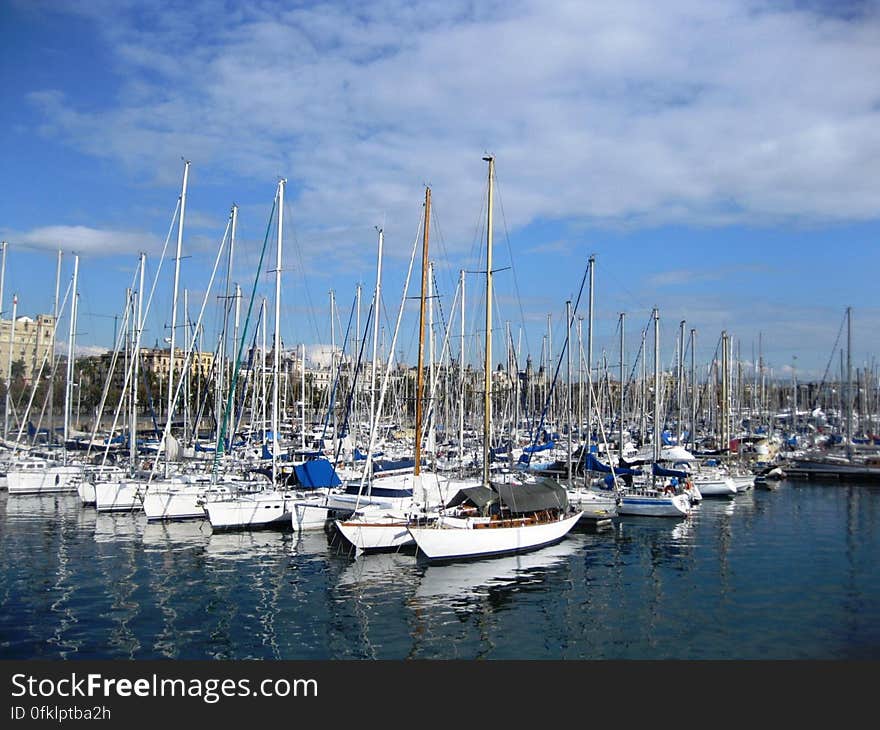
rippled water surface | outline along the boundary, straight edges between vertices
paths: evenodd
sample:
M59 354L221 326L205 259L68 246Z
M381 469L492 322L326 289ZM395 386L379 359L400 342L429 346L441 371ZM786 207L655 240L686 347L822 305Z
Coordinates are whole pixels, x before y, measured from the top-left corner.
M77 496L12 497L0 492L0 658L362 659L438 658L541 659L855 659L880 658L880 488L784 482L776 492L750 491L724 501L705 500L689 519L620 517L609 530L574 532L561 543L530 554L439 566L425 566L408 553L354 557L322 532L303 536L271 531L213 534L208 522L153 524L134 514L101 514L80 505Z

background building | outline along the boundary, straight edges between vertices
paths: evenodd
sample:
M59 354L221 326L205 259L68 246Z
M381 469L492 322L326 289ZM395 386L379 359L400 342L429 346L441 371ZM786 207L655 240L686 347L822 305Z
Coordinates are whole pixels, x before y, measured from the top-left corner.
M26 381L30 381L39 368L52 346L55 319L52 315L40 314L33 318L25 316L16 317L12 355L13 363L22 363L21 375ZM10 343L13 333L12 320L0 320L0 372L5 376L10 350ZM52 361L49 357L44 368L45 374L51 370Z

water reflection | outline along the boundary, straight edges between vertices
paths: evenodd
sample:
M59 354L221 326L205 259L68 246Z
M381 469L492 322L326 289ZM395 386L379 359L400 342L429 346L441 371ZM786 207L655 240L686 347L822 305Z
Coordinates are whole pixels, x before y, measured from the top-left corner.
M94 539L96 543L108 543L112 544L139 541L147 521L143 513L116 512L97 512L94 527Z
M543 585L549 571L555 567L566 562L584 546L586 537L580 535L569 535L566 539L555 545L546 547L536 551L517 555L438 565L425 566L411 605L424 607L442 605L458 609L475 610L474 598L495 598L497 603L498 594Z
M210 537L210 525L203 520L191 520L187 521L149 521L143 526L142 541L146 550L182 550L204 545Z
M148 523L142 513L101 513L81 506L76 495L0 496L0 654L9 659L143 658L218 659L439 658L648 658L717 659L864 658L880 644L876 613L880 576L874 568L880 537L880 490L860 485L783 483L778 491L746 491L724 501L706 500L687 520L633 517L617 520L607 533L573 532L560 544L522 555L426 567L406 553L346 557L324 532L262 531L214 533L206 521Z

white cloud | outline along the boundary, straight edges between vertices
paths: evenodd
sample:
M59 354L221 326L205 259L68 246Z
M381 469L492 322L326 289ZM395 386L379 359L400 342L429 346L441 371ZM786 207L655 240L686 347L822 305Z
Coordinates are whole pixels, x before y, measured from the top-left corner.
M96 256L103 256L142 251L153 251L161 248L161 242L152 234L97 229L84 226L55 225L37 228L30 231L9 235L10 240L29 248L70 251L75 253Z
M576 219L614 225L755 223L792 219L818 222L876 218L880 196L868 161L880 158L880 90L877 79L880 27L876 13L849 21L779 4L684 0L676 3L419 3L326 4L293 9L265 4L217 14L209 2L147 10L140 4L85 2L80 10L92 17L117 55L122 86L117 101L101 111L80 108L76 100L47 89L30 95L46 116L45 133L61 135L89 154L120 161L133 171L176 181L180 171L169 155L185 152L207 176L233 173L263 180L286 174L299 192L293 203L305 242L328 241L345 251L363 246L363 230L385 218L390 250L405 247L424 181L431 183L450 247L460 250L470 242L485 178L484 150L496 154L506 224L513 229L537 219Z

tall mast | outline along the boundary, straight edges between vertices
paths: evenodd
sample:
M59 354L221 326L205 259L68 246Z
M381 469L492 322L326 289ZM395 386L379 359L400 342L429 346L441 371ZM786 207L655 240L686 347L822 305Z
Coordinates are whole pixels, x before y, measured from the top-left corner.
M382 254L384 239L383 229L377 226L378 238L377 269L373 308L373 331L371 377L370 394L371 392L370 409L372 421L371 429L378 433L379 415L376 411L376 379L378 360L379 324L380 316L381 286ZM371 461L369 454L367 461Z
M493 220L493 195L494 157L488 155L482 159L488 163L488 193L487 216L487 257L486 280L485 331L484 380L484 423L483 446L483 486L489 486L489 459L492 422L491 396L492 326L492 254Z
M726 331L722 331L722 352L721 375L722 379L721 390L721 425L720 423L721 448L722 452L727 452L729 448L729 391L730 387L728 375L729 361L729 337Z
M431 192L430 187L426 187L425 193L422 262L422 276L420 301L419 340L417 358L417 369L415 423L414 476L420 476L421 446L421 430L423 413L422 404L422 396L424 380L423 363L426 296L428 281L428 254Z
M619 459L623 459L624 437L624 391L625 375L624 371L625 363L625 313L620 312L620 374L619 403Z
M353 388L352 395L351 422L348 433L355 435L351 440L352 445L356 443L359 429L359 406L358 395L361 387L360 368L360 358L358 354L358 345L360 337L361 313L361 298L362 288L360 282L356 286L356 323L355 332L353 336L352 349L353 357L350 359L353 365L352 370L352 380ZM354 462L354 450L352 447L352 462Z
M0 316L2 316L3 310L3 299L5 279L6 257L8 244L5 240L0 243Z
M277 450L279 434L279 383L281 342L280 329L281 301L281 285L284 193L286 179L281 178L278 184L278 221L275 280L275 314L273 348L273 382L272 405L272 431L273 435L272 452L272 485L276 486L277 472Z
M306 388L305 367L306 367L305 348L305 344L301 342L301 374L300 372L301 380L301 449L305 453L306 443L306 396L305 392Z
M427 334L428 356L428 391L430 399L429 417L427 427L427 442L430 451L434 453L434 425L435 413L434 400L436 371L435 366L435 345L433 312L434 284L434 277L433 262L427 261L428 273L427 305L428 313Z
M697 387L695 357L696 330L692 328L690 332L691 366L691 417L690 421L691 437L690 441L692 450L696 450L696 417L697 395L698 391Z
M853 405L852 392L852 378L851 345L852 330L851 321L851 307L847 307L846 311L847 319L847 345L846 366L847 370L846 409L846 453L848 458L852 460L852 409Z
M335 321L335 294L332 288L329 293L330 299L330 328L331 334L330 383L334 382L336 368ZM331 439L332 445L332 452L336 454L336 442L338 430L336 416L336 410L335 405L330 398L331 416L333 430Z
M225 291L223 302L223 325L221 337L221 345L218 349L217 375L215 393L215 401L218 405L224 401L224 386L227 366L226 362L227 358L226 352L228 348L228 326L230 302L230 292L234 249L237 219L237 206L233 204L230 211L231 225L231 232L230 247L228 251ZM235 351L237 344L237 334L233 339L231 351Z
M677 402L678 406L677 429L677 444L681 446L681 439L683 432L682 426L683 414L683 398L684 390L683 385L684 367L683 363L684 353L684 342L685 320L680 320L679 345L678 361L677 376Z
M8 438L9 422L9 417L11 409L11 397L12 369L14 356L15 327L17 315L17 295L13 295L13 300L12 317L10 329L10 336L8 354L6 385L5 407L4 430L4 440Z
M589 454L592 441L592 409L593 405L592 400L593 396L592 385L593 332L594 292L594 278L595 256L591 255L589 258L589 288L588 311L587 354L587 383L588 387L587 400L587 450Z
M134 473L137 451L136 439L137 433L138 378L139 374L139 361L140 345L143 327L143 298L145 267L146 253L140 253L138 294L137 303L137 309L135 317L136 323L136 332L132 351L133 361L132 365L133 383L131 402L130 445L130 475Z
M572 402L571 357L570 337L571 335L571 300L566 300L566 321L567 325L566 334L567 376L566 410L567 414L567 464L568 462L567 473L568 484L571 488L572 474ZM589 441L587 447L589 451Z
M460 325L460 339L459 374L460 402L459 414L458 445L459 465L461 466L464 461L464 423L465 401L464 397L465 369L464 363L465 345L465 271L460 269L461 310Z
M653 310L654 334L654 393L653 416L653 459L655 462L659 460L661 451L660 444L660 385L659 344L659 312L656 306Z
M578 391L577 418L576 422L579 439L580 440L583 434L583 380L584 358L582 331L583 316L578 314L577 321L578 362ZM590 444L589 439L584 443L588 453Z
M66 380L64 426L65 460L66 462L66 444L70 436L70 415L74 372L75 352L75 338L78 303L78 269L79 259L78 255L74 255L74 265L72 283L72 303L70 321L68 347L67 374Z
M50 371L49 396L49 424L50 442L53 437L54 431L54 378L55 374L54 359L59 311L60 282L63 251L58 250L57 254L56 275L55 292L53 308L53 322L50 346L50 357L53 365ZM2 300L2 291L0 291L0 300ZM0 308L2 308L2 301L0 301ZM0 290L2 290L2 284L0 284ZM5 247L4 249L4 259L5 257Z
M261 417L260 424L261 437L264 444L267 440L266 436L267 430L266 426L267 422L266 412L267 404L266 376L267 334L267 304L264 296L261 301L261 353L260 357L261 365L260 392L260 413Z
M168 386L167 403L167 420L168 424L167 433L171 436L171 426L173 419L174 383L175 351L180 265L182 250L182 242L186 202L186 198L190 161L185 161L183 179L180 200L180 212L178 224L172 306L172 317L170 339ZM165 469L167 478L168 472L168 457L169 451L167 443L165 447L166 458Z

